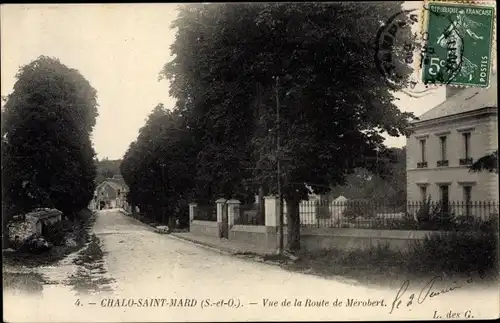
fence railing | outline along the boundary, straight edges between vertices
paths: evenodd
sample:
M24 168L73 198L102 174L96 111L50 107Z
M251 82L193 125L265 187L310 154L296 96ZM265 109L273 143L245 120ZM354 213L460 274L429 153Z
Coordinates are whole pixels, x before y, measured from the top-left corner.
M499 205L498 201L475 201L466 203L461 201L444 203L436 201L424 202L417 201L404 204L393 204L371 201L345 201L339 202L322 200L302 201L299 207L300 224L304 227L356 228L398 229L419 230L462 229L473 229L486 225L498 217Z
M195 220L210 221L216 222L217 220L217 215L216 206L214 205L206 205L202 206L197 206L194 210L194 215L193 219Z
M265 225L265 221L263 215L259 214L259 208L258 204L250 204L246 205L241 205L237 208L240 210L236 213L234 223L238 225Z

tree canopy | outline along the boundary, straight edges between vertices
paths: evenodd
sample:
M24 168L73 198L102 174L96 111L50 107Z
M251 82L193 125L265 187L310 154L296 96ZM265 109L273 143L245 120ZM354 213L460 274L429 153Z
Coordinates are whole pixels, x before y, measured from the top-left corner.
M7 214L29 210L35 207L55 207L69 215L87 206L93 196L95 175L94 152L91 141L90 135L96 122L98 104L96 91L78 71L62 64L58 59L42 56L20 68L13 92L7 96L2 116L2 159L3 197L8 208L3 210Z
M171 81L170 94L177 99L177 109L186 119L198 151L196 161L196 185L211 198L222 195L227 198L254 188L254 184L267 186L269 193L276 193L276 163L279 158L283 166L282 179L284 196L287 203L288 231L288 247L293 250L299 248L299 226L298 205L300 200L308 197L304 183L308 183L319 193L328 191L330 186L345 184L347 174L384 149L382 132L395 136L404 135L413 115L401 112L394 103L395 98L375 67L373 46L378 28L392 14L401 11L402 2L354 3L336 3L296 3L187 5L180 8L178 19L172 24L177 30L176 42L172 45L173 60L165 65L161 75ZM280 151L275 148L278 136L281 143ZM395 60L402 59L395 50ZM401 77L408 78L410 70Z
M181 208L187 209L187 203L188 197L192 190L193 173L192 169L193 161L191 157L192 141L190 137L186 135L184 120L178 113L167 110L160 103L149 116L144 127L140 129L137 141L132 143L126 153L121 164L120 169L124 179L130 189L128 199L133 204L137 206L153 219L161 214L163 220L172 218L173 214L178 214Z
M108 158L104 158L100 160L96 159L97 168L97 172L96 183L98 185L103 182L106 178L111 178L116 175L120 175L120 166L122 161L121 159L113 160L109 160Z
M332 187L330 194L334 199L341 195L349 199L369 200L381 203L385 205L402 206L406 205L406 152L405 148L389 148L374 160L374 163L366 166L357 168L353 173L347 176L345 185L337 186Z
M470 171L473 172L479 172L483 171L494 172L498 173L498 149L490 154L484 156L480 158L476 161L470 166Z

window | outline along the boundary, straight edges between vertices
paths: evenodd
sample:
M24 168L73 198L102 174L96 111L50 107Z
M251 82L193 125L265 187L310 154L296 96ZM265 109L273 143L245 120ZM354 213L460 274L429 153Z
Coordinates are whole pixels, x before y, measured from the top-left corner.
M423 202L425 202L427 198L427 186L422 185L421 187L420 185L421 198Z
M443 213L447 213L449 209L449 185L440 185L441 202L442 210Z
M466 216L470 216L471 214L471 196L472 186L463 186L464 198L466 210Z
M437 161L437 166L439 167L448 166L447 153L447 137L445 136L441 136L440 138L439 136L440 142L440 146L441 150L440 152L441 156L440 160Z
M441 151L441 160L447 160L447 156L446 155L447 149L446 144L447 138L446 136L442 136L440 137Z
M463 133L464 145L464 158L467 159L470 157L470 141L471 133Z
M119 188L117 191L117 195L120 196L121 192Z
M420 141L421 155L421 162L425 162L426 160L426 149L425 144L426 146L426 141L425 139L421 139Z

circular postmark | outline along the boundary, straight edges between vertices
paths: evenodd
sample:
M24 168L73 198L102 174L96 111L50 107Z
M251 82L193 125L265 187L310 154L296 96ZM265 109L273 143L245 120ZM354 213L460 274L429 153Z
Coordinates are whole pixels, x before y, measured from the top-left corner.
M401 91L412 97L420 97L434 88L430 85L449 84L460 69L460 50L456 44L460 42L450 26L443 31L440 39L436 41L429 41L429 32L416 32L412 30L413 25L418 25L419 9L407 9L393 15L378 29L375 46L375 63L377 68L390 88ZM447 58L438 62L440 66L435 70L431 70L421 79L419 74L420 70L436 63L433 57L435 50L434 45L446 48L448 52ZM418 67L417 61L421 61ZM426 87L418 87L422 84Z
M414 70L415 60L415 52L419 50L415 35L412 31L412 25L418 24L418 9L407 9L392 15L378 30L375 45L375 63L378 70L381 74L389 87L396 90L400 90L411 96L418 95L430 90L427 88L417 92L416 85L419 83L417 77L412 76Z

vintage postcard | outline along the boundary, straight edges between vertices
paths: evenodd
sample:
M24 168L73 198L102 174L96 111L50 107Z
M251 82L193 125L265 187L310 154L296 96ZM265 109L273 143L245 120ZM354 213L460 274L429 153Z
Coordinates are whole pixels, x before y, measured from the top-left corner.
M499 319L499 248L498 127L495 1L440 1L306 2L302 3L10 4L1 5L1 68L3 320L9 322L370 321Z

